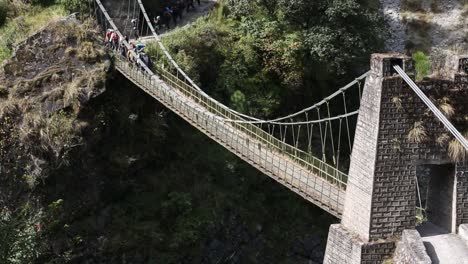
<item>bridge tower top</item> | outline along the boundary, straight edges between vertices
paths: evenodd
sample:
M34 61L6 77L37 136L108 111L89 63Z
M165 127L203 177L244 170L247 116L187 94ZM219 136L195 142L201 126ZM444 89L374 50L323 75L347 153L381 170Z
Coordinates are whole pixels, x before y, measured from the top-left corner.
M403 69L410 75L414 75L414 70L413 63L412 59L408 56L402 54L396 53L386 54L388 53L377 53L371 55L371 60L370 64L371 72L374 76L383 77L389 77L397 74L393 67L395 65L399 65Z

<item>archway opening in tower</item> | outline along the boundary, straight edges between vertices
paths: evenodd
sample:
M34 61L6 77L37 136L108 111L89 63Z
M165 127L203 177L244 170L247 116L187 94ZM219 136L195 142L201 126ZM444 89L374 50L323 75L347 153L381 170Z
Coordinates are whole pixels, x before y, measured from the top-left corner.
M430 222L435 225L449 232L453 232L455 227L454 218L454 205L453 207L455 191L455 168L454 164L423 164L416 167L417 185L417 220L418 224L422 224L426 222Z

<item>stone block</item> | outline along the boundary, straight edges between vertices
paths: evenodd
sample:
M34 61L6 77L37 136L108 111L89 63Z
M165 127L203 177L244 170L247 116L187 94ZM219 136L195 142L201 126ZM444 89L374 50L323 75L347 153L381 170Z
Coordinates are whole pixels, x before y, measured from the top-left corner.
M404 230L402 234L402 240L398 243L394 259L395 264L432 264L431 260L426 251L425 247L419 234L416 230Z
M392 241L379 241L365 242L358 235L353 233L340 224L330 226L324 262L326 264L380 264L387 258L391 257L395 248L395 243Z
M372 54L371 61L371 72L379 77L389 77L397 74L393 67L395 65L399 65L408 75L413 76L414 74L414 68L413 63L411 58L405 55L396 53L389 54Z
M458 228L458 234L460 237L461 238L467 243L468 243L468 224L461 224Z

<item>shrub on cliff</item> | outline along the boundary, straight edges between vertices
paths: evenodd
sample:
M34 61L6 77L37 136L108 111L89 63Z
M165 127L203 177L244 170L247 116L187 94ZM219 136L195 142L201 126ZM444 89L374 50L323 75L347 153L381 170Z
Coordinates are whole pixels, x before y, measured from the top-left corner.
M86 11L89 6L88 2L91 2L87 0L58 0L57 2L62 5L65 9L71 12L86 12Z
M419 51L415 53L414 53L412 57L415 62L415 67L417 74L416 80L421 80L425 77L426 77L430 74L430 70L431 66L429 57L423 52Z
M5 0L0 0L0 26L3 26L5 24L8 12L8 5Z

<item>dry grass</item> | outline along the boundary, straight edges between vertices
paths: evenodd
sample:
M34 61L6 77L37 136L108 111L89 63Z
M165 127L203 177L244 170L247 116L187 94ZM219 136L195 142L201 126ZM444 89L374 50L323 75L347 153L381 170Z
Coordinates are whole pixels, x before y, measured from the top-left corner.
M448 97L444 97L438 100L437 100L439 108L439 109L446 117L450 119L455 114L455 110Z
M31 105L24 99L12 98L3 102L0 102L0 119L2 119L6 117L8 117L14 120L20 120L23 114L24 113L32 109Z
M65 114L64 112L58 112L51 117L46 120L45 126L41 128L39 133L40 135L41 148L45 150L52 151L57 159L58 158L63 156L65 151L78 141L78 136L79 131L74 124L74 118Z
M29 112L24 114L21 124L19 126L19 134L21 141L25 147L31 150L42 151L52 151L56 157L60 157L60 156L64 149L71 145L76 137L74 125L74 119L61 112L55 114L51 117L47 118L36 112Z
M467 152L465 149L457 139L454 139L450 141L448 148L448 155L450 159L454 162L460 162L465 161L467 156ZM468 132L467 132L464 134L465 138L468 138Z
M44 84L42 83L50 80L53 75L59 73L63 71L63 66L61 65L55 65L48 68L42 72L37 75L33 78L29 80L21 80L17 82L14 86L12 90L14 95L17 96L23 96L27 94L34 93L35 87L40 87Z
M63 99L64 95L64 89L61 87L59 87L42 94L40 101L44 102L44 101L48 100L53 101L57 101Z
M397 110L401 110L402 108L402 100L400 96L394 96L392 99L392 103L394 104L397 109Z
M436 143L440 146L442 147L443 146L447 145L448 141L449 143L450 138L448 134L446 133L441 134L436 140Z
M75 57L77 53L77 50L76 49L72 47L67 47L69 48L66 48L65 52L64 52L67 57Z
M86 41L82 42L77 51L77 58L81 60L89 63L93 63L97 62L98 58L99 58L100 54L96 48L94 46L92 42Z
M414 123L413 128L409 131L408 135L408 139L411 141L418 143L420 143L427 140L428 136L425 128L422 123L422 121L419 121Z
M78 99L80 94L83 89L82 86L83 82L83 78L78 78L73 81L65 88L63 97L64 103L64 105L72 105Z
M0 98L7 98L9 94L9 93L6 87L1 85L0 86Z
M38 132L45 124L45 118L38 113L34 112L29 112L24 114L23 119L19 127L19 135L21 140L26 147L30 149L36 147L39 136Z

